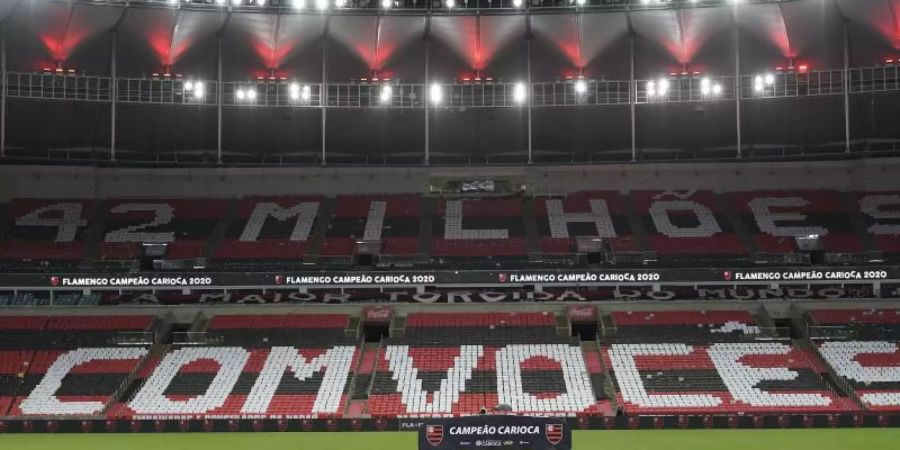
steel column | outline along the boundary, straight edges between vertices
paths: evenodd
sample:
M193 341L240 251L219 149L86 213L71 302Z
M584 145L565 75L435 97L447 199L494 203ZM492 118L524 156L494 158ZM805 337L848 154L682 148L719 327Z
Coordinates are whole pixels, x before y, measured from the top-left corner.
M631 161L636 163L637 159L636 126L636 103L637 85L635 77L635 35L633 31L629 34L630 52L630 90L629 88L630 106Z
M326 165L326 147L327 125L327 75L326 64L327 44L330 20L330 14L326 19L325 25L321 39L321 77L320 94L319 98L321 114L321 165Z
M117 99L118 95L117 76L117 39L118 29L116 26L111 33L111 42L110 65L111 80L110 123L111 128L110 137L110 161L116 162L117 114Z
M216 88L217 120L217 163L221 164L223 161L223 103L224 99L223 72L223 37L221 31L217 37L217 84Z
M850 99L849 95L850 85L849 81L850 77L849 64L849 26L846 20L844 22L844 41L843 64L843 72L844 108L845 134L845 151L847 154L851 153L851 139L850 116Z
M0 91L0 157L6 157L6 127L8 86L6 56L6 32L7 26L5 22L0 24L0 76L2 76L2 91Z
M424 72L424 89L423 96L425 101L424 108L424 157L423 162L426 166L430 164L430 109L432 103L430 87L431 86L430 73L430 58L429 54L430 46L430 37L429 33L430 27L430 15L426 19L426 33L424 37L425 41Z
M734 9L734 25L733 23L734 35L733 39L734 43L735 87L735 107L736 117L735 121L736 129L736 158L741 159L743 155L742 152L742 139L741 116L741 98L742 94L740 56L740 37L738 23L738 11L739 5L735 4Z
M526 30L527 72L527 95L526 99L527 103L527 164L533 164L533 136L532 123L533 101L534 90L532 84L532 47L531 24L531 14L527 14Z

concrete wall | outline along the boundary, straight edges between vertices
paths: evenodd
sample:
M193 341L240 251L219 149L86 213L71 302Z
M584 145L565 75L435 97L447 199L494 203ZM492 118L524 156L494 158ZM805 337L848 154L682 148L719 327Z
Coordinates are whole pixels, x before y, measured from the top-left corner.
M581 190L619 190L704 189L723 191L777 189L822 189L855 191L900 190L900 158L842 161L804 162L782 162L642 164L489 168L466 167L452 168L335 168L323 167L259 168L200 168L190 169L69 167L51 166L0 166L0 203L15 198L229 198L260 195L343 194L413 192L425 192L431 177L456 177L463 179L486 177L525 177L535 193L562 193Z

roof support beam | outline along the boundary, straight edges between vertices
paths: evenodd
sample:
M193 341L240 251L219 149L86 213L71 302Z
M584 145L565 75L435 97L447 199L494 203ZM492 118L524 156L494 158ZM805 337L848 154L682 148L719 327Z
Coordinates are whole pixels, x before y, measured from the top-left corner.
M425 101L424 108L424 149L423 164L427 167L430 163L430 123L431 119L430 115L431 103L432 101L430 88L431 84L430 75L430 42L431 14L425 17L425 28L423 38L425 47L424 62L424 91L423 96Z
M6 47L7 27L8 29L7 20L0 23L0 71L2 91L0 91L0 157L6 157L6 135L7 103L8 89Z
M117 27L112 30L111 35L110 60L111 87L110 116L110 162L116 162L117 114L117 98L118 94L117 73L117 43L118 29Z
M845 133L845 153L851 154L851 138L849 94L850 86L849 80L850 76L850 70L849 29L849 24L846 18L843 22L843 71L844 111Z
M527 89L526 99L527 103L527 164L533 164L533 132L532 123L533 103L534 89L532 83L532 46L531 15L526 15L526 53Z
M742 147L741 105L741 99L742 93L741 84L741 63L740 40L740 32L738 23L739 5L735 3L733 11L733 28L734 60L734 74L735 84L734 88L735 94L735 119L736 141L736 158L740 160L743 156Z
M327 45L330 26L331 14L327 15L321 39L321 78L320 99L319 97L321 116L321 160L320 162L323 166L327 164L327 155L326 151L327 145L327 97L328 93L327 88Z

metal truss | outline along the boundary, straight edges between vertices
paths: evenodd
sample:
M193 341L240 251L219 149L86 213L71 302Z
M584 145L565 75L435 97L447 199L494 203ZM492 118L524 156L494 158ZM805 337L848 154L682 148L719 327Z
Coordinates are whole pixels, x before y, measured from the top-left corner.
M389 0L390 7L385 7L381 0L221 0L220 0L75 0L75 2L89 4L103 4L128 7L149 7L242 12L259 12L313 14L332 14L373 15L377 14L412 15L432 14L445 15L489 14L520 14L524 12L545 12L549 13L566 11L599 12L630 11L636 10L692 8L733 5L734 0L520 0ZM741 0L747 4L781 3L798 0ZM49 2L60 2L71 3L73 0L42 0Z
M421 84L383 83L308 83L281 81L222 82L221 105L225 107L342 108L417 109L429 107L467 108L511 108L527 106L528 100L535 108L598 106L637 104L734 101L737 91L743 100L845 95L845 85L849 94L857 94L900 91L900 66L886 66L804 72L782 72L741 75L739 87L733 77L678 76L631 81L584 80L584 92L579 92L575 81L533 82L524 99L516 99L514 93L518 83L505 82L459 83L440 85L441 102L428 102L429 85ZM218 106L218 84L212 80L117 78L72 74L8 72L4 88L8 98L97 102L131 104ZM192 86L203 85L202 95L195 95ZM844 82L849 73L849 83Z

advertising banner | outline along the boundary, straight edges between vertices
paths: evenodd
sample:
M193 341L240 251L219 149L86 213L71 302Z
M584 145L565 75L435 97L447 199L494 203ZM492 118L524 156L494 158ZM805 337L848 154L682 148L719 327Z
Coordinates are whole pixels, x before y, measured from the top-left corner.
M506 415L485 415L435 420L427 420L419 429L419 450L493 449L502 450L570 450L572 446L571 429L563 418L542 418Z
M317 271L290 273L258 272L177 272L112 274L106 273L62 273L56 274L6 273L0 274L0 288L39 289L92 289L101 290L229 288L234 289L258 287L284 288L371 287L449 286L470 285L515 286L537 285L548 286L577 286L581 285L618 286L675 283L755 285L815 283L900 281L900 266L878 267L776 267L761 269L670 268L662 269L588 269L556 270L545 269L500 271L467 270L395 271Z

